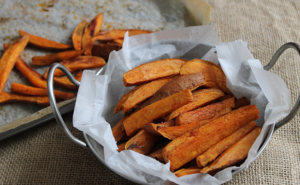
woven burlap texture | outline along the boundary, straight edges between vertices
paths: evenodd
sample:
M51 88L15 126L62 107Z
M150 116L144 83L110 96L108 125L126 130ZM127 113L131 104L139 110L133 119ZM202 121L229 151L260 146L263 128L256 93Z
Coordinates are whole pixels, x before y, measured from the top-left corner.
M81 148L69 141L55 121L53 120L39 126L0 142L0 184L134 184L110 171L97 160L95 156L85 149ZM282 45L288 42L293 42L300 43L300 21L298 20L300 16L300 7L296 0L292 1L277 1L267 0L263 1L249 0L236 0L226 1L208 0L212 7L212 19L211 23L217 32L222 42L227 42L241 39L248 42L248 47L255 58L260 59L264 66L268 63L277 49ZM300 119L298 113L293 120L274 133L270 142L264 151L248 168L237 175L227 184L300 184ZM300 89L299 80L300 59L298 54L294 51L290 49L283 54L278 62L271 71L279 75L284 79L292 93L292 98L293 104L296 100ZM76 137L83 139L82 134L78 131L72 128L72 113L62 116Z

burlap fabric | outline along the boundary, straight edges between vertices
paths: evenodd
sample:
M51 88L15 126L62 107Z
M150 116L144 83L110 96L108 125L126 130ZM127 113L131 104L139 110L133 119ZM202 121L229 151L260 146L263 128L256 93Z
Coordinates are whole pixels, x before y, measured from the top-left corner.
M0 184L134 184L127 180L113 173L100 163L93 154L86 150L81 148L69 141L55 121L53 120L44 124L12 137L0 142ZM277 49L286 42L293 42L300 43L300 23L299 19L300 15L300 6L296 0L284 1L277 1L267 0L263 1L247 0L235 0L227 1L207 0L213 8L212 15L212 24L223 42L233 41L237 39L241 39L248 42L248 46L255 58L260 59L264 66L267 64ZM273 136L269 144L263 153L248 168L237 175L227 184L300 184L300 119L298 113L293 120L278 130ZM300 88L299 74L300 64L300 59L298 54L292 50L288 50L281 57L279 62L271 71L281 76L286 82L292 93L293 104L295 102ZM72 123L72 113L63 116L72 131L76 137L83 139L81 133L71 127Z

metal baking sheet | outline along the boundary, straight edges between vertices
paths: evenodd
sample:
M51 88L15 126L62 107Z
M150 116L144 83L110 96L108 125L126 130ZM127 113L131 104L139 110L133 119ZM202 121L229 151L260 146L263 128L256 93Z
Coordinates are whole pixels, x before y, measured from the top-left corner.
M210 23L210 11L211 7L203 1L199 0L167 0L163 1L155 0L113 0L109 1L103 0L70 0L66 1L58 0L2 0L0 3L0 56L3 52L3 43L11 42L19 36L18 29L59 42L71 45L71 37L73 30L78 23L85 19L89 21L97 14L103 12L104 14L103 30L120 29L145 29L154 31L206 24ZM36 105L25 103L10 103L0 105L0 140L8 137L49 120L54 118L50 107L43 107ZM52 52L32 47L26 47L21 56L26 62L30 66L42 75L48 67L37 67L31 64L31 59L33 56L44 55ZM15 68L11 73L4 89L5 92L10 92L11 83L15 82L29 85L31 84ZM62 114L73 110L75 98L59 103Z

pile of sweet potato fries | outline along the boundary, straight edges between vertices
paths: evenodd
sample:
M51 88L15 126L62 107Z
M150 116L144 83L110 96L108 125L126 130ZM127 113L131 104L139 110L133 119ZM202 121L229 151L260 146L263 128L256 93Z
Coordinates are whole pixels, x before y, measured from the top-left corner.
M41 66L50 65L56 62L59 62L67 68L71 73L76 73L74 77L80 82L82 75L82 69L99 68L105 65L111 51L121 49L125 33L128 31L130 36L134 35L151 33L151 31L145 30L116 30L104 31L100 29L103 21L103 13L101 13L89 22L85 20L78 24L74 30L72 36L72 40L73 46L56 42L19 30L20 38L13 43L3 43L5 51L0 61L0 103L15 102L25 102L36 103L45 106L49 105L49 99L47 96L47 82L46 82L48 70L42 75L35 71L22 59L20 55L24 49L28 44L41 49L52 51L56 51L56 53L50 54L43 56L36 56L32 58L32 64L34 65ZM21 73L34 87L12 82L11 89L14 93L2 92L11 71L14 67L21 72ZM68 80L58 68L54 74L54 85L73 90L79 89ZM76 95L73 93L54 90L55 96L58 101L72 98Z
M170 169L179 177L190 174L199 173L208 173L213 174L227 167L243 161L247 156L252 145L260 133L261 128L253 121L259 119L259 111L255 105L251 105L247 98L236 99L231 92L226 86L226 76L220 67L212 62L196 59L189 61L173 58L175 59L165 59L152 62L141 65L127 72L123 75L123 79L125 87L132 86L137 86L122 97L115 107L114 114L122 110L124 116L112 129L113 134L118 146L120 152L124 150L131 150L151 157L163 163L170 162Z

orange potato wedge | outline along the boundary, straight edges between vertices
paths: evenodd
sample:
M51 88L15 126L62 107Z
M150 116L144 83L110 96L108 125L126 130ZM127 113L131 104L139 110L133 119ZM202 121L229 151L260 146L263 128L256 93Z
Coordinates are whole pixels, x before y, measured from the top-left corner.
M3 103L18 102L22 102L33 103L38 104L44 106L48 106L50 105L49 100L50 99L46 96L32 96L22 95L10 93L5 92L1 92L0 95L0 104Z
M190 111L207 104L208 103L220 97L224 96L224 94L221 90L217 89L201 89L203 90L194 91L193 94L193 102L192 102L177 109L171 113L168 120L170 120L178 116L183 113Z
M126 87L140 84L161 78L174 75L178 75L180 71L180 69L185 60L181 59L174 58L172 59L164 59L156 61L143 64L131 70L124 73L123 78L124 84Z
M232 98L223 100L223 101L202 107L195 110L184 113L178 116L175 120L176 125L179 126L190 124L201 121L205 120L209 120L215 117L221 112L225 109L228 108L233 109L235 106L235 99L233 96Z
M256 139L259 135L261 131L261 127L257 127L254 129L249 133L237 142L223 153L209 166L205 168L200 172L203 173L209 173L214 171L221 170L229 166L231 166L247 158L248 154L249 151Z
M171 127L175 125L175 122L172 120L158 124L150 123L143 126L142 129L149 133L153 135L161 136L162 135L158 132L158 128L163 127Z
M56 62L60 62L61 61L71 59L80 56L83 52L83 50L78 50L80 51L75 50L71 50L69 51L65 51L57 53L55 53L43 56L36 56L32 58L32 64L41 66L50 65Z
M106 31L102 31L98 33L98 34L93 37L93 40L99 40L103 41L110 40L123 39L125 37L125 33L128 31L129 32L129 36L132 36L141 34L145 34L152 33L152 31L146 30L133 29L125 30L120 29L116 29L114 30Z
M78 90L79 87L75 85L65 76L61 77L54 77L53 80L55 85L66 88L67 89L74 90ZM76 80L80 82L82 77L82 73L84 72L80 71L79 72L78 71L74 77Z
M98 68L103 66L106 64L105 60L99 57L91 56L80 56L73 59L67 60L65 60L59 63L61 64L67 68L70 72L74 72L78 70L80 70L92 68ZM65 74L61 71L62 70L56 69L54 73L54 76L61 76ZM44 75L43 74L44 79L47 79L48 72L48 68Z
M172 79L172 77L167 77L161 79L155 80L144 85L136 91L127 99L123 105L123 114L124 116L126 112L131 110L131 109L136 107L142 102L154 95L161 87Z
M230 147L238 141L243 137L257 126L255 122L253 121L252 121L235 132L221 141L216 144L200 155L196 158L197 164L198 167L201 168L205 167L207 164L213 161L221 154Z
M112 128L112 132L114 137L116 141L117 142L118 142L126 135L123 125L123 121L128 118L126 116L124 117Z
M47 90L42 88L32 87L22 84L16 83L12 83L11 88L11 90L17 93L26 95L39 96L48 96L48 94ZM55 97L61 99L66 100L75 97L75 94L73 93L68 93L60 91L54 90Z
M159 118L180 107L192 101L193 97L191 91L187 89L163 99L148 106L130 115L123 123L127 136L131 136L141 129L141 127L145 125L154 121L154 120Z
M180 71L180 75L183 75L193 73L201 72L206 70L210 70L214 71L216 82L218 86L218 88L222 90L225 94L229 94L232 95L231 91L227 88L226 83L226 77L224 73L220 67L212 62L199 59L193 59L193 60L186 62L182 67Z
M229 107L226 107L219 112L213 117L209 119L195 122L187 125L166 127L159 127L157 128L157 132L162 136L168 139L173 140L185 134L210 122L232 111L231 107L227 106Z
M125 150L125 148L126 142L124 143L122 143L118 145L117 144L118 150L116 151L120 152L124 150Z
M116 39L112 41L116 43L122 45L123 45L124 41L124 39Z
M82 38L82 49L84 50L84 54L87 55L91 55L92 53L92 49L94 41L93 41L92 37L100 31L103 20L103 13L99 13L93 20L92 19L89 23L85 28L84 31Z
M27 36L22 36L22 37L12 44L11 45L7 45L7 47L4 52L0 60L0 92L2 92L10 73L14 66L18 58L24 49L27 44L29 40L29 37Z
M259 118L259 111L255 105L248 105L235 110L209 123L179 137L174 140L165 147L163 151L163 156L166 163L170 162L170 170L173 171L179 168L193 159L200 155L208 149L220 141L233 133L237 130L250 122L255 120Z
M75 49L76 50L81 50L82 48L82 39L85 28L87 26L88 22L85 20L84 20L78 24L75 28L72 35L72 40L73 46Z
M116 113L123 110L123 105L128 98L137 90L143 86L141 85L139 86L138 86L134 88L127 93L123 95L115 107L114 112L115 115Z
M161 159L159 155L160 153L161 155L164 148L169 142L162 142L162 143L154 147L148 156L155 159L159 160L160 162L163 162L164 163L163 157L162 160L160 160L159 159ZM158 158L157 157L158 155Z
M157 141L158 141L159 137L152 135L143 130L140 131L126 143L125 148L127 150L132 150L141 154L147 155L152 149Z
M70 49L72 46L66 44L58 43L54 41L43 38L32 34L30 34L21 30L19 30L19 34L22 36L27 35L29 36L29 44L33 45L40 48L46 49L59 50L63 50Z
M235 108L239 108L243 106L250 105L250 101L245 97L241 97L243 98L238 99L235 104Z
M200 173L202 169L197 167L198 166L192 166L194 167L184 168L179 170L173 173L178 177L181 177L187 175L193 174Z
M103 43L105 44L101 44L93 45L92 51L92 55L95 56L96 56L106 59L104 60L108 60L109 56L109 54L113 51L119 51L122 47L122 45L115 43Z
M140 109L158 101L171 95L177 93L186 89L190 89L191 91L205 85L211 81L210 76L210 74L206 73L194 73L190 74L181 76L174 76L172 80L171 80L163 86L148 100L141 104L142 105L138 108Z

